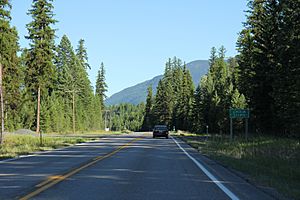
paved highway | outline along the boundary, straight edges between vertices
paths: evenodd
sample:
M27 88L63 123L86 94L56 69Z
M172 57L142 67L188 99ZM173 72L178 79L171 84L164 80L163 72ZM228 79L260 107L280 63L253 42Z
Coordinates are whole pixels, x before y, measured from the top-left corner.
M22 158L0 162L0 199L56 199L81 199L126 199L130 200L153 199L225 199L262 199L267 200L273 198L216 163L206 158L178 139L174 138L166 139L153 139L151 134L134 133L126 135L103 138L98 141L93 142Z

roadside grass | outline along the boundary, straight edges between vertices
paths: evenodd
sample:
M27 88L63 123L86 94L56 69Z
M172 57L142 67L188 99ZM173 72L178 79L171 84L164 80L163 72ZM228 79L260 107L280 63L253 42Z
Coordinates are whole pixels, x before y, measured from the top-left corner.
M182 133L177 135L193 147L199 150L203 154L216 160L223 164L223 165L242 172L250 176L249 178L253 181L264 186L276 188L278 191L286 196L296 199L300 199L300 147L299 140L273 137L256 137L250 138L247 142L243 139L236 138L233 142L229 142L228 138L221 137L217 135L211 136L191 134Z
M33 152L51 150L84 142L91 141L98 139L105 136L112 135L120 135L126 133L131 133L127 130L125 131L98 131L80 132L76 132L76 134L70 133L42 133L42 146L40 143L40 136L33 134L11 134L9 133L4 135L3 143L0 147L0 159L12 158L16 157L20 155L25 155Z
M133 132L128 130L118 131L109 131L99 130L96 130L92 131L77 131L75 134L71 132L56 133L58 132L45 133L44 135L52 136L56 136L75 137L85 137L83 138L89 137L91 138L104 136L111 135L120 135L125 133L129 133Z
M77 143L81 143L87 141L87 139L79 137L51 137L47 136L43 137L43 142L41 146L40 143L40 138L36 136L30 135L9 134L5 134L4 136L4 140L2 145L0 145L0 159L11 158L16 157L19 155L25 155L33 152L50 150L62 147L73 145Z

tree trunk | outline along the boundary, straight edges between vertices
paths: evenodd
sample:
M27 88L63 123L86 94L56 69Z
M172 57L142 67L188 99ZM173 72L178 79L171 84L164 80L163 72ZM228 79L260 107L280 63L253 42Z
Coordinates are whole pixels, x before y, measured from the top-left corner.
M36 133L39 134L40 132L40 95L41 97L40 90L40 85L38 88L38 94L37 109L37 122Z
M0 104L1 108L1 123L0 138L0 144L2 144L3 140L4 124L4 110L3 95L3 88L2 79L3 79L2 75L3 67L1 63L0 64L0 100L1 106Z
M75 134L75 91L73 91L72 94L72 108L73 122L73 134Z

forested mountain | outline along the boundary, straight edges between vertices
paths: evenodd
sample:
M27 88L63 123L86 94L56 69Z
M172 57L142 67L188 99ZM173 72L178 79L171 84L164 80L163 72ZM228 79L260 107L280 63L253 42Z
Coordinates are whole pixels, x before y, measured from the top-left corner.
M125 89L119 92L114 94L105 101L106 105L113 105L123 103L131 103L136 105L142 102L145 102L147 94L147 89L149 85L152 85L154 96L156 93L156 89L158 85L159 81L164 76L160 75L155 77L150 80L145 81L136 85ZM208 60L195 60L197 61L193 61L186 64L187 68L190 72L195 86L198 84L202 76L206 74L208 71L209 65Z

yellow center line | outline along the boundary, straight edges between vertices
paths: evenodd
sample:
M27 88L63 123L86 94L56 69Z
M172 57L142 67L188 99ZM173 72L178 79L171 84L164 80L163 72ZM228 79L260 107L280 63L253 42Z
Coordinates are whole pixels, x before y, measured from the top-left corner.
M54 180L59 179L63 176L60 175L53 175L55 176L50 176L44 181L35 186L36 187L40 187L47 184L48 183Z
M50 176L44 181L35 186L37 189L24 196L18 199L23 200L27 200L35 196L51 187L64 180L74 175L84 169L98 162L115 154L123 149L127 148L129 145L139 140L144 139L142 138L137 138L119 147L113 151L103 156L100 156L96 157L89 162L77 168L70 171L63 175L58 175Z

